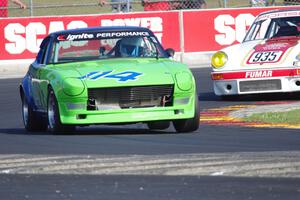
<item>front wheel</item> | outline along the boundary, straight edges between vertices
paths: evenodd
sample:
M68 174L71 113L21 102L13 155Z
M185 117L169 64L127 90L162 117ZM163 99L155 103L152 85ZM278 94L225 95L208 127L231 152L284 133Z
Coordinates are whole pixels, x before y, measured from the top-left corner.
M199 105L198 98L196 98L195 101L195 113L193 118L187 119L176 120L174 121L173 122L174 127L177 132L192 132L198 129L199 128L200 120L200 109ZM196 94L195 97L197 97L198 96Z
M60 120L60 117L58 105L55 95L52 89L49 90L48 99L48 107L47 111L48 121L48 127L50 131L54 133L65 132L70 132L75 131L75 126L65 125L62 124Z

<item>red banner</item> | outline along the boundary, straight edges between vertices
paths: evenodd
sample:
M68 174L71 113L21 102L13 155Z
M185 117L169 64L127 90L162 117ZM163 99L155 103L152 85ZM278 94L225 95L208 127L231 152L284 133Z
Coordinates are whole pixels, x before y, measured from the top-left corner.
M50 33L56 31L67 29L101 26L140 26L150 28L155 33L159 40L163 43L165 47L171 47L178 51L180 50L180 46L179 42L180 38L178 12L153 12L149 13L122 14L106 15L80 16L49 17L19 18L4 19L3 17L0 21L0 60L25 59L34 58L39 49L39 46L43 38Z
M51 32L67 29L100 26L140 26L149 28L154 32L165 48L173 48L177 51L192 52L199 52L216 51L226 46L241 42L247 30L257 15L262 12L278 9L291 9L291 7L267 7L265 8L224 9L208 10L192 10L164 12L150 12L127 14L118 14L100 15L78 16L46 17L20 18L0 18L0 60L28 59L34 58L39 49L39 46L43 38ZM180 11L183 14L182 23L183 30L180 32ZM180 49L180 43L183 44L184 49ZM183 32L183 37L179 36ZM292 7L294 9L300 7Z
M267 8L254 8L232 9L203 10L187 11L183 12L184 38L184 47L185 52L192 52L215 51L225 47L242 41L249 27L253 22L255 18L259 13L271 10L284 9L291 9L291 7L265 7ZM293 9L300 8L298 7L292 7Z

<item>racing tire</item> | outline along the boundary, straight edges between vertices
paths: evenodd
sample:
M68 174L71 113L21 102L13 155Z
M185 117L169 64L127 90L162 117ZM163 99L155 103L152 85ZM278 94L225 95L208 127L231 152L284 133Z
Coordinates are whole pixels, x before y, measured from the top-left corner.
M22 113L23 123L26 130L26 131L33 132L42 131L46 131L47 129L47 124L43 117L41 117L38 113L33 110L31 105L29 104L27 99L24 94L24 93L21 94L22 106Z
M57 134L64 133L70 133L74 131L75 131L76 127L71 125L63 125L61 122L60 117L58 104L53 90L51 88L49 89L48 98L47 114L48 124L48 130L53 133Z
M176 131L180 133L188 132L192 132L195 131L199 128L200 120L200 109L199 105L198 98L196 98L195 101L195 113L193 118L177 120L173 121L173 125ZM195 96L197 97L197 95Z
M150 130L163 130L169 128L170 124L170 121L156 121L152 122L148 122L147 125Z

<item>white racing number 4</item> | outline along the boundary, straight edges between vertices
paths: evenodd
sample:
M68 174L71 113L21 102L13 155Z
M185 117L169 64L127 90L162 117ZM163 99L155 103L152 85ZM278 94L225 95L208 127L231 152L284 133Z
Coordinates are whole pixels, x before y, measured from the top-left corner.
M131 71L126 71L118 73L113 73L112 69L111 71L105 71L103 72L99 71L91 72L83 76L82 76L78 78L82 80L84 79L97 80L103 78L115 79L119 82L121 82L134 81L138 79L138 77L142 75L142 73Z

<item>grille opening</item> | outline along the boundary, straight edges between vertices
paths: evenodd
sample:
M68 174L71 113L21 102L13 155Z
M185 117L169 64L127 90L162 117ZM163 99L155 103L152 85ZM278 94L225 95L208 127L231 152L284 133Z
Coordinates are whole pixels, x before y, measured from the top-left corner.
M87 106L87 110L96 110L96 103L95 99L91 98L88 98Z
M279 79L273 79L271 80L258 80L242 81L239 83L239 87L241 92L252 92L265 91L280 90L282 89L281 82L281 80Z
M87 110L100 110L123 109L134 108L157 107L164 107L173 105L173 95L174 85L159 85L157 86L145 86L129 87L107 88L94 88L88 90L88 95Z
M86 119L87 116L84 114L79 114L78 116L77 114L77 119Z

